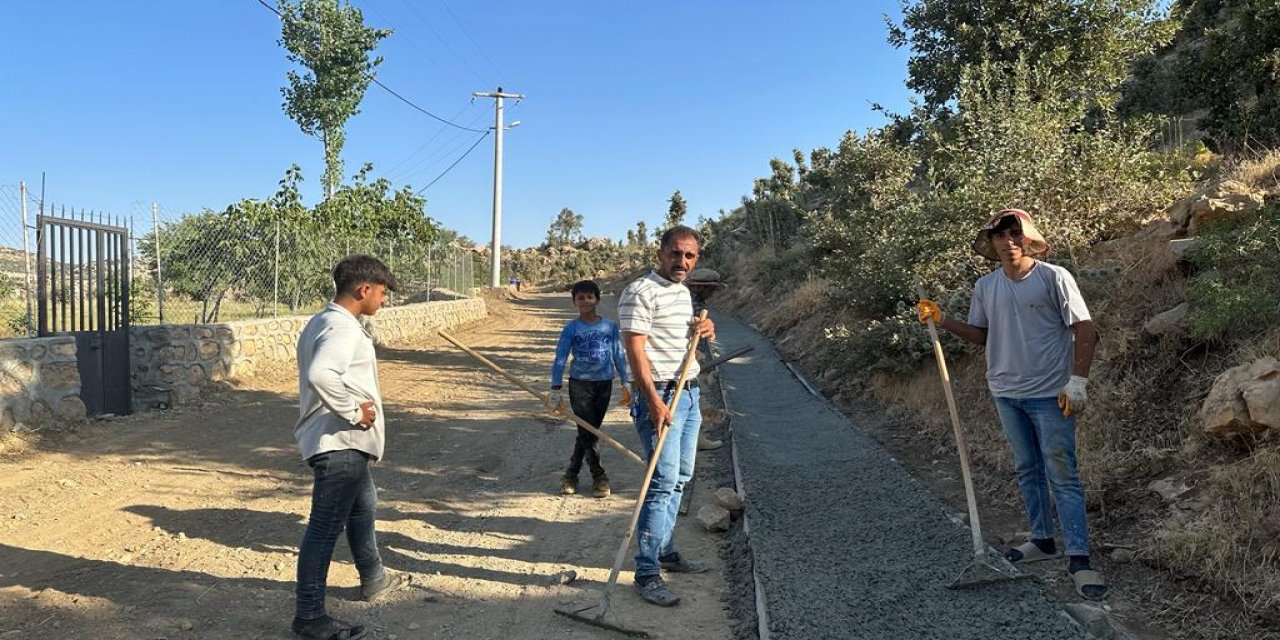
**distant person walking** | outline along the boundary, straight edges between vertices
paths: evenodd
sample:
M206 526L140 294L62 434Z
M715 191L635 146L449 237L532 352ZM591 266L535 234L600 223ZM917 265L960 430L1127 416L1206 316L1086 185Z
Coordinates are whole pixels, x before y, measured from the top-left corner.
M694 314L697 315L707 308L711 298L725 286L718 271L708 268L697 268L690 272L685 282L686 286L690 291ZM723 445L723 440L713 440L700 430L698 437L698 451L716 450ZM703 354L710 358L710 341L702 341L699 346Z

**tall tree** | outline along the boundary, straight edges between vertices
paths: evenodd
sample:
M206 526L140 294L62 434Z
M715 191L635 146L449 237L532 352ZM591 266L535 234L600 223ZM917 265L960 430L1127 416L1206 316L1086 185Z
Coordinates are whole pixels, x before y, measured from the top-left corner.
M687 203L678 189L673 194L669 200L669 208L666 219L666 224L667 228L675 227L684 223L684 219L687 213Z
M325 168L323 179L326 199L333 196L342 178L341 152L345 141L345 123L355 114L382 58L371 56L379 41L391 34L391 30L365 26L362 11L341 0L279 0L278 10L282 21L282 36L279 42L288 52L287 58L304 69L301 73L290 69L287 75L289 84L282 89L285 113L296 122L305 134L320 138L324 148Z
M570 244L582 240L583 216L572 211L572 209L566 207L561 210L550 226L547 233L547 244L552 246Z
M636 239L638 244L642 246L649 242L649 237L646 223L642 220L637 222L636 229Z
M1103 102L1126 76L1130 62L1168 41L1174 26L1156 0L902 0L902 23L888 21L890 45L910 48L908 87L922 95L926 109L938 113L957 97L964 68L980 64L1011 65L1022 57L1037 71L1045 71Z

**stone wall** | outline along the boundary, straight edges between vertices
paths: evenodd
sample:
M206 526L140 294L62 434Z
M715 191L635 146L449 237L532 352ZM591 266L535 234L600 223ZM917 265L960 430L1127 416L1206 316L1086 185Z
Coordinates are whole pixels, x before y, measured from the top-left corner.
M79 397L81 384L76 357L76 345L73 336L0 340L0 429L12 429L21 425L35 426L55 421L83 421L86 416L85 406Z
M291 316L282 318L193 325L134 326L131 338L132 383L136 398L143 398L137 410L149 408L157 397L180 404L198 397L200 387L211 382L248 379L267 369L294 365L298 336L311 316ZM481 298L414 304L381 309L372 321L375 338L380 344L399 344L428 336L438 329L454 327L483 319L488 313Z

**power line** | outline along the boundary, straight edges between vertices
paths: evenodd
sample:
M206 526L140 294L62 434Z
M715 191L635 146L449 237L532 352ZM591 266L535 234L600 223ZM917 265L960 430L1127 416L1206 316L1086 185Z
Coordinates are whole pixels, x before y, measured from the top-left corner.
M416 192L419 195L429 188L442 178L448 173L464 159L490 134L487 130L485 133L478 138L466 152L447 168L438 176L425 186Z
M384 175L389 179L400 179L395 176L407 176L422 170L430 170L442 162L453 156L467 144L464 138L466 132L458 130L448 130L453 134L438 145L436 150L413 162L396 172L388 172ZM488 113L482 111L473 118L469 125L473 126L487 117L491 117ZM446 129L437 130L437 134L443 133ZM463 141L455 147L455 143L459 140Z
M408 0L402 0L402 3L406 5L410 10L444 46L465 68L483 84L487 84L484 79L468 62L436 29L418 10L414 4Z
M471 34L464 24L458 18L449 5L445 0L441 0L441 3L450 16L459 27L463 34L468 38L488 64L497 74L499 79L506 83L506 79L499 68L493 62L489 57L484 50Z
M437 115L418 105L402 95L387 86L370 73L366 75L370 81L416 110L438 121L447 125L468 131L485 133L484 130L469 128L450 121ZM279 18L283 19L283 15L274 7L273 7L264 0L257 0L261 5L275 14Z

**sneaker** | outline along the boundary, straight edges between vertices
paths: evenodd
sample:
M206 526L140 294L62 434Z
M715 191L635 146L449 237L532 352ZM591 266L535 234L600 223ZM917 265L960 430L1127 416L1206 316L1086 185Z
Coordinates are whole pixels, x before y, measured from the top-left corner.
M604 498L611 495L611 489L608 477L604 475L601 475L593 480L592 490L594 498Z
M674 606L680 602L680 597L673 592L665 583L660 576L652 576L636 582L636 586L643 600L657 606L668 607Z
M677 553L670 556L660 559L660 565L663 570L675 573L690 573L694 574L707 572L711 569L710 564L687 559Z
M410 574L386 570L384 574L382 580L372 585L361 587L362 599L367 602L374 602L381 599L391 593L407 587L411 582Z
M361 626L354 626L326 615L318 619L306 620L294 618L291 626L292 630L297 636L309 640L358 640L367 636L367 630Z
M578 491L578 479L576 475L572 476L566 475L562 477L561 486L561 492L565 495L575 495Z
M702 451L714 450L720 448L724 443L720 440L713 440L701 433L699 433L697 446L697 450Z

